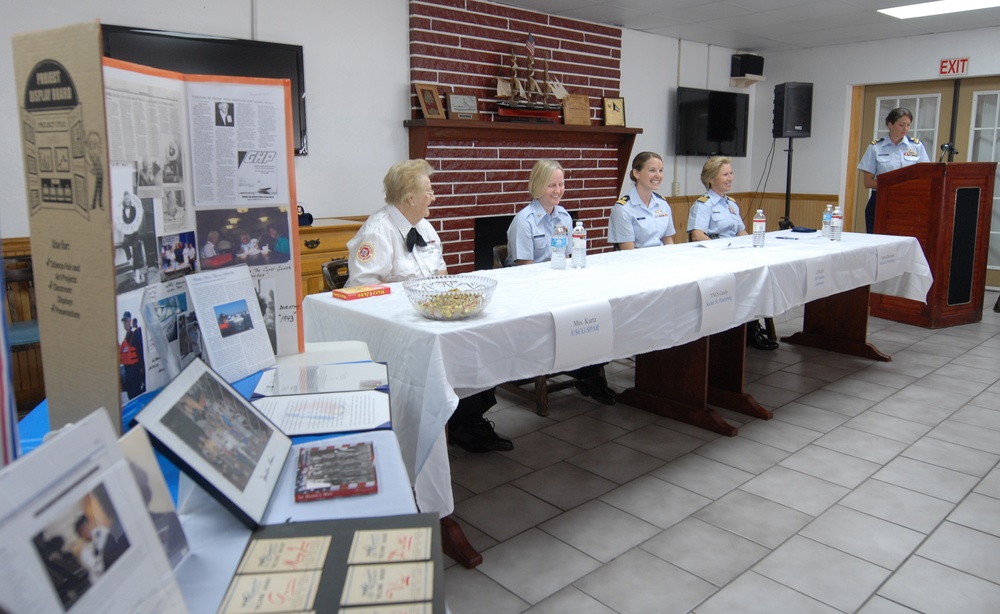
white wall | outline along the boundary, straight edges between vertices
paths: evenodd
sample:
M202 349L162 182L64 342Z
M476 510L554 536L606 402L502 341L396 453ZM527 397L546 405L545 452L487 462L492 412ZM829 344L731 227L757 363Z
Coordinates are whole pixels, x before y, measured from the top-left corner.
M850 115L851 88L856 85L937 80L940 60L948 58L969 57L969 77L1000 74L1000 56L997 52L1000 29L990 28L970 31L914 37L869 43L826 47L765 56L764 71L767 81L755 86L760 103L754 115L754 133L759 137L751 140L753 173L758 178L763 171L766 154L771 145L773 87L777 84L796 81L814 83L811 137L794 141L792 192L839 194L843 203L847 172L858 172L847 168L848 151L853 145L848 142ZM775 162L765 190L783 192L785 184L787 139L778 139ZM928 152L934 159L937 152Z
M672 193L672 183L677 182L678 194L701 194L705 190L699 179L705 157L674 156L674 131L676 92L678 86L749 93L751 119L755 108L754 90L729 87L730 61L735 50L663 37L625 29L622 38L622 69L621 90L626 102L626 119L629 126L642 127L643 133L637 137L633 152L652 151L659 153L664 159L665 185L661 186L661 195L668 198ZM751 190L750 158L733 158L735 191ZM749 137L752 145L754 128L751 123ZM626 181L623 192L627 193L632 184Z
M305 54L309 156L295 158L298 201L317 217L366 214L382 205L381 182L387 167L407 155L407 134L401 123L409 116L408 32L408 4L402 0L370 0L354 3L319 0L257 0L257 39L303 45ZM29 236L18 119L18 94L24 87L14 83L11 35L98 19L108 23L253 39L253 3L246 0L193 0L112 2L108 0L5 0L0 7L0 130L0 185L5 186L0 206L0 235L6 238Z

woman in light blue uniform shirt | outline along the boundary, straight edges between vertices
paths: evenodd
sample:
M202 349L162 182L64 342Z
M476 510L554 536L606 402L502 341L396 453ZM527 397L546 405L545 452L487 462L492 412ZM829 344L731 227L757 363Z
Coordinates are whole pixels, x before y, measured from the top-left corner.
M671 210L666 200L656 192L663 180L663 162L661 156L653 152L643 152L634 157L630 174L634 184L629 194L618 200L612 208L609 220L608 241L623 250L627 250L673 244L673 236L676 232L674 226Z
M701 181L709 191L697 200L691 207L687 227L692 241L698 241L747 235L746 226L742 219L739 207L734 200L726 196L732 187L733 175L730 157L711 157L702 168Z
M712 157L704 164L700 179L709 191L692 205L689 216L688 227L691 241L701 241L747 235L745 224L742 219L739 207L735 201L727 195L731 191L734 177L730 157ZM769 339L758 320L753 320L747 323L747 345L769 352L778 348L778 343Z
M508 229L508 255L505 265L510 266L545 262L551 259L551 236L556 223L562 224L569 231L573 226L571 216L559 203L565 192L565 175L562 166L556 160L542 159L534 164L529 177L529 192L534 200L515 216ZM602 364L583 367L567 373L577 379L575 386L584 396L590 397L606 405L616 405L615 392L607 386Z
M919 139L910 139L907 135L913 119L912 113L907 108L895 108L887 115L885 123L889 130L889 137L876 140L869 145L857 168L863 172L864 187L871 189L870 197L865 209L866 232L873 233L875 220L877 175L920 162L930 162L929 157Z

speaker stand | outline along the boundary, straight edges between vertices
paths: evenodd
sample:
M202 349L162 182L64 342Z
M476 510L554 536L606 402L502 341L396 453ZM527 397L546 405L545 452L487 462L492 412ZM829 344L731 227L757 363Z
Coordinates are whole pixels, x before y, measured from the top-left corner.
M794 228L794 224L790 219L791 186L792 174L793 146L793 138L788 138L787 160L786 181L785 206L784 215L779 222L779 229L786 230Z

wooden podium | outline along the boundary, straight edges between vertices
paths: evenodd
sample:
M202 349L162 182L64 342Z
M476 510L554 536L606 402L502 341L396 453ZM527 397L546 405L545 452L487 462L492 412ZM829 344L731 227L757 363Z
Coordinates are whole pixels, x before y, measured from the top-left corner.
M878 181L874 232L878 234L912 236L918 239L930 266L934 279L925 304L916 301L872 293L870 303L871 315L928 328L937 328L979 322L982 317L992 204L997 162L983 163L920 163L879 175Z

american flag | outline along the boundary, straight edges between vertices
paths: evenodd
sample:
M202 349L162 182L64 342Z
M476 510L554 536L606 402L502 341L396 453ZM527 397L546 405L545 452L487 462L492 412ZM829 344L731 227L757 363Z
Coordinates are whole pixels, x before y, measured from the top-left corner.
M532 34L529 34L526 44L526 48L528 56L534 56L535 49L534 38Z

